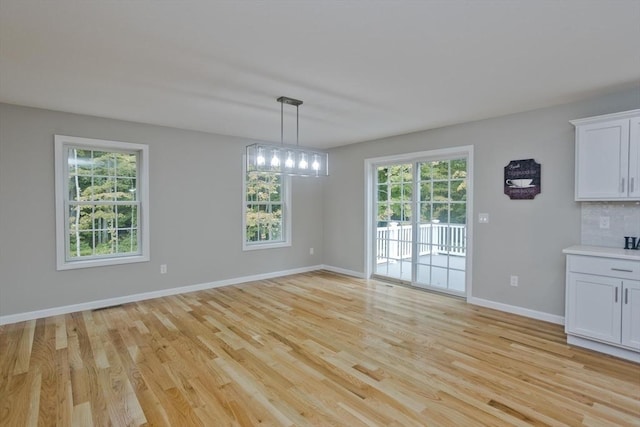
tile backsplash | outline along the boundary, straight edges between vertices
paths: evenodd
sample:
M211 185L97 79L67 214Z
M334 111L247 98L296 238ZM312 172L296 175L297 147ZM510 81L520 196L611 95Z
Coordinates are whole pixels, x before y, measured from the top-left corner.
M623 248L624 246L624 236L640 237L640 202L583 202L581 209L581 244L588 245ZM600 221L601 217L609 217L609 228L600 228Z

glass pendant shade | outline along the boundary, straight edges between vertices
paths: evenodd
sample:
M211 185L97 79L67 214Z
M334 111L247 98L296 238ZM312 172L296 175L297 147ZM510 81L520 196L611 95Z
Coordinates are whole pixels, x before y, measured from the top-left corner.
M258 166L263 166L265 165L264 150L261 148L257 151L256 164Z
M287 151L287 158L285 162L285 168L286 168L290 169L294 167L295 163L295 162L293 158L294 156L292 152L291 151Z
M299 159L298 168L302 170L306 170L308 166L307 156L305 152L301 153Z
M315 177L328 176L328 153L309 149L302 148L298 146L289 146L275 145L263 143L256 143L246 147L247 172L257 171L296 176Z
M272 168L278 168L280 165L280 159L279 155L280 155L279 151L274 149L270 164Z

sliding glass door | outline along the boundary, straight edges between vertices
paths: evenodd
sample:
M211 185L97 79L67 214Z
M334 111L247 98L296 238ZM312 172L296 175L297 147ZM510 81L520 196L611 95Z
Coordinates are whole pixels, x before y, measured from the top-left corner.
M372 233L375 249L373 274L397 280L416 286L464 296L466 289L467 223L467 205L468 165L467 155L454 157L422 158L409 162L384 162L373 165L375 182L373 196L376 216Z

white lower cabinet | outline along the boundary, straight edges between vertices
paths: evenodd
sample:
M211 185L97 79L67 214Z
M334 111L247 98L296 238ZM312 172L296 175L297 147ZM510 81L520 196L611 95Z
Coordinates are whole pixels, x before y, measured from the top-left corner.
M625 260L577 255L567 255L567 277L565 327L569 342L630 359L640 361L640 261ZM590 347L589 340L598 343Z
M576 273L570 273L569 278L567 332L615 343L620 343L621 335L621 306L619 302L620 280L612 278Z
M640 281L626 281L624 285L623 293L622 318L621 344L640 351Z

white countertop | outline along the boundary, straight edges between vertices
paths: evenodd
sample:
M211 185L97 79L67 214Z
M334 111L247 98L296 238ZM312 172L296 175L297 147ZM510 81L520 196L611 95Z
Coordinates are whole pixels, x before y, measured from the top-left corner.
M620 248L615 248L595 246L577 245L563 249L563 253L568 254L578 255L593 256L629 260L640 261L640 250L627 250Z

